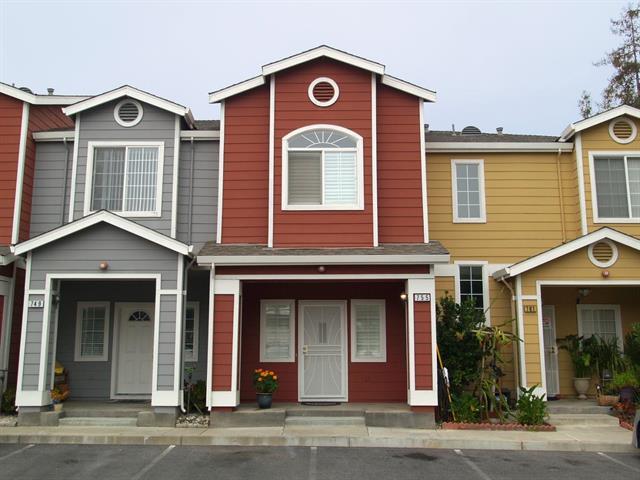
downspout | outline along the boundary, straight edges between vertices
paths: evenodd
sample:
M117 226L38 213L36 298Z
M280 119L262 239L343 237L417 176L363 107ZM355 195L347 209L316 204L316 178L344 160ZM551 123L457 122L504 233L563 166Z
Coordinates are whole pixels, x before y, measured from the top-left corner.
M558 184L560 211L561 227L562 241L563 245L567 241L566 234L565 217L564 200L561 171L560 162L561 152L559 148L556 161L556 165Z
M194 257L188 264L185 270L184 276L184 283L183 288L185 292L188 292L188 274L193 265L196 261L198 257ZM185 368L184 353L184 340L181 343L182 356L181 354L181 370L183 376ZM186 295L183 302L183 313L181 321L182 324L181 331L184 332L185 322L185 317L184 313L186 306L187 300ZM186 413L186 409L184 403L184 392L180 397L180 409L182 413ZM194 321L201 321L198 319L194 319Z
M192 243L192 222L193 200L193 194L194 172L195 152L194 143L194 139L193 135L190 139L191 147L190 170L189 193L188 216L188 244L191 245Z
M516 347L513 351L514 363L517 367L514 371L515 378L516 382L515 381L516 386L520 386L520 371L519 358L520 342L525 340L524 339L520 339L520 335L517 318L516 296L512 286L506 281L504 277L500 277L499 281L504 284L509 291L511 295L511 300L510 305L512 322L515 322L515 327L511 327L515 332L517 338L516 343Z
M68 176L69 156L70 152L67 139L65 136L63 140L66 152L65 157L65 163L64 170L65 168L64 179L62 197L62 205L61 212L60 225L64 225L64 220L66 201L67 188Z

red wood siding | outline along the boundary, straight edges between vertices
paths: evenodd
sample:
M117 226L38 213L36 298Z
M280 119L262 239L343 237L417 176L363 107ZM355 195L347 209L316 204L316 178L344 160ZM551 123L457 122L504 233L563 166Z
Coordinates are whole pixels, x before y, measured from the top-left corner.
M20 241L29 239L29 230L30 224L35 165L35 156L36 144L33 138L32 132L48 130L55 128L67 128L73 131L74 127L74 121L64 114L61 106L40 106L30 105L28 133L26 147L26 155L20 223L19 236Z
M428 265L326 265L323 272L325 275L336 274L419 274L428 274L430 269ZM319 266L308 266L302 265L300 266L230 266L216 267L215 271L216 275L253 275L257 274L270 275L291 275L298 274L317 275Z
M269 85L230 98L225 101L224 124L224 157L222 233L222 243L243 243L266 244L268 235L269 119Z
M214 296L214 312L213 341L213 356L212 383L213 391L228 391L231 389L232 377L232 357L233 343L232 339L233 333L234 295L223 294Z
M22 325L22 319L24 295L25 279L25 270L18 268L16 271L16 276L13 306L13 316L11 332L9 361L8 384L11 386L16 386L17 382L19 359L20 341Z
M7 245L11 243L11 238L17 169L23 102L10 97L0 94L0 245Z
M430 302L416 302L414 305L414 333L415 363L415 384L416 390L431 390L433 385L432 371L431 324L431 307Z
M330 59L318 59L276 74L275 114L274 229L274 247L294 246L371 246L373 241L371 179L371 73ZM331 124L350 129L363 137L364 145L364 211L285 211L281 209L282 138L293 130L313 124ZM341 93L336 103L326 108L316 106L308 98L308 86L315 79L322 76L329 77L336 81Z
M423 243L423 224L421 172L420 130L419 100L415 97L378 83L377 88L377 124L378 204L379 238L380 243Z
M295 283L245 283L243 289L240 384L242 401L255 401L255 394L252 384L252 376L254 368L263 368L276 371L279 377L280 385L274 396L274 401L283 402L298 402L298 373L297 352L298 300L342 300L370 298L369 299L386 299L387 363L351 363L350 358L350 302L347 305L348 383L349 402L406 402L407 383L405 347L406 343L404 305L400 299L400 294L404 288L403 282L388 282L354 283L299 282ZM259 359L260 341L260 299L296 299L295 314L296 362L282 362L260 363Z

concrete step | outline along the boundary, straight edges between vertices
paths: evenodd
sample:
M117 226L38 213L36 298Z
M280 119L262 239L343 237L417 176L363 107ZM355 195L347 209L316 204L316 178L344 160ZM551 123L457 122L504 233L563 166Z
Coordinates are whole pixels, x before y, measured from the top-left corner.
M285 420L285 426L360 426L365 427L365 420L364 416L287 416Z
M88 408L80 408L75 407L71 408L63 408L63 413L65 418L73 418L77 417L84 418L92 417L103 418L137 418L139 412L146 410L143 408L138 408L134 407L115 409L105 409L86 407Z
M302 406L304 407L286 408L286 418L295 417L364 417L365 413L365 409L351 409L327 407L318 407Z
M570 404L547 402L547 411L551 414L574 414L578 415L599 414L608 414L611 408L607 406L599 406L596 404L588 401L582 402L577 401Z
M549 417L549 423L557 426L561 425L586 426L616 426L620 423L617 418L611 415L605 414L551 414Z
M121 417L64 417L59 419L59 426L71 426L75 427L80 426L90 426L113 427L133 427L137 426L137 418Z

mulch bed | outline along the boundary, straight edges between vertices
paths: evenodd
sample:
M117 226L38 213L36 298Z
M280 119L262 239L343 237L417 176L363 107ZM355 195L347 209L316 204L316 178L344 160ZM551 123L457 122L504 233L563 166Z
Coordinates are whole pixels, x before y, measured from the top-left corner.
M481 423L444 422L443 422L442 427L443 429L454 430L481 430L504 431L529 431L552 432L556 431L556 426L548 424L538 425L525 425L517 423L493 423L489 422Z

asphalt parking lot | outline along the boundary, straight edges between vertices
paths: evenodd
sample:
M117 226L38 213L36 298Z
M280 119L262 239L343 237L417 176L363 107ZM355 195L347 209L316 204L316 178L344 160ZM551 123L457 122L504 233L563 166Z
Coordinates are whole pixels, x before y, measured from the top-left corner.
M214 479L273 480L374 479L381 478L399 480L425 478L474 480L541 479L561 479L600 480L604 478L640 478L640 453L634 454L459 450L431 450L317 447L206 447L75 445L16 445L2 444L0 448L0 479L132 479Z

